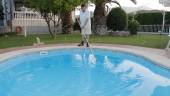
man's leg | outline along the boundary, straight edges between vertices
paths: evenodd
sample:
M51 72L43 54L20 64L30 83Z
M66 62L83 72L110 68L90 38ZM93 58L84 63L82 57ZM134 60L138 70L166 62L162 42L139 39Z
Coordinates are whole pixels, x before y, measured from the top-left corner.
M86 43L86 47L89 47L89 35L86 34L85 37L86 41L85 39Z
M82 36L80 45L79 43L78 46L84 46L85 41L84 36L83 34Z

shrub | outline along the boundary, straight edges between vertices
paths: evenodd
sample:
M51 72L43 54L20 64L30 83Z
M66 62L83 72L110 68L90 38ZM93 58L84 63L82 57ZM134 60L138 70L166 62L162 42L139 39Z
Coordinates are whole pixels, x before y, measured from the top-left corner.
M127 20L128 22L127 18L128 20L126 13L123 9L119 8L115 8L111 10L107 17L107 25L108 29L110 29L114 31L121 31L125 30L125 29L127 26Z
M137 30L139 26L139 22L136 20L131 20L130 22L129 20L128 30L129 30L131 35L136 35L137 34Z

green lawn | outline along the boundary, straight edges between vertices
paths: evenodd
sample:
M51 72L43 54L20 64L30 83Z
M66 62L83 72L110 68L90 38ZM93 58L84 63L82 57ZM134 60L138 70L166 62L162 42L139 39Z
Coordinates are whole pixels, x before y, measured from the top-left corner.
M112 44L116 44L129 45L140 46L154 48L158 48L162 49L165 48L168 41L168 36L166 35L141 35L125 37L121 37L103 36L96 36L92 35L90 39L90 42L93 43L99 43ZM80 42L81 38L80 34L60 34L62 35L57 35L56 39L52 39L49 35L31 35L26 38L24 36L18 35L10 35L6 37L4 36L0 36L0 49L5 48L15 47L24 46L29 46L34 45L32 44L36 42L36 37L39 37L43 43L44 42L46 44L55 44L72 43L76 43Z

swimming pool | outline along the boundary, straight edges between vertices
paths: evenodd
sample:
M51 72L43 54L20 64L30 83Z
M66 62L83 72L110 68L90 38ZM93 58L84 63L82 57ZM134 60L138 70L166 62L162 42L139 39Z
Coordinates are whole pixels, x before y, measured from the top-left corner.
M7 60L0 63L0 96L170 96L170 70L162 68L161 67L146 59L139 56L128 53L118 51L114 51L101 49L92 49L97 62L94 62L90 59L91 53L88 49L83 49L75 48L73 49L61 49L53 50L46 52L36 52L23 54Z

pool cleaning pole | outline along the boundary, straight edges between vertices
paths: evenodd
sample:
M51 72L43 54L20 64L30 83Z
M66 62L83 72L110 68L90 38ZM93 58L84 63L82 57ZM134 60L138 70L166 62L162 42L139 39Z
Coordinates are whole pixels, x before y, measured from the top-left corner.
M93 55L94 55L93 52L92 48L90 46L91 46L88 40L86 35L84 33L84 37L89 46L89 47L90 50Z
M167 45L166 50L168 50L170 46L170 26L169 28L169 32L168 37L169 35L169 41Z
M94 55L93 52L92 48L90 46L91 46L88 40L86 35L84 34L86 33L83 34L85 39L88 44L89 44L89 48L92 54L93 55ZM77 21L79 24L80 26L80 23L78 19L77 20Z
M94 64L96 64L96 59L93 52L92 48L90 46L91 46L89 42L86 35L84 33L84 38L86 39L86 43L88 43L89 44L89 48L91 53L89 56L90 59L91 57L91 60L90 61ZM84 46L84 48L85 48L85 47Z

